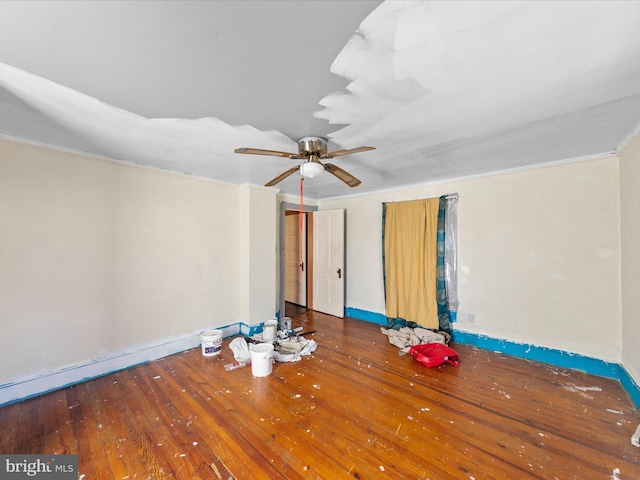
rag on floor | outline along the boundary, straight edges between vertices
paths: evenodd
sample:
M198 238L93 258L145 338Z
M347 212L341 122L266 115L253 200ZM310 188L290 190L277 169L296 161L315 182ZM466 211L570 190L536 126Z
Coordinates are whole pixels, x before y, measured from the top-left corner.
M399 354L402 355L408 353L410 347L414 345L437 343L447 345L450 339L449 333L442 331L437 332L422 328L403 327L397 330L381 327L381 332L389 337L389 343L400 348Z

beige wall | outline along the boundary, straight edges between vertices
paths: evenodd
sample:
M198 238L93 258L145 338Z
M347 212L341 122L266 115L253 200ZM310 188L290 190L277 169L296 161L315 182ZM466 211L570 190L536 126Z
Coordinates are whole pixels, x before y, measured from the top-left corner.
M270 283L275 276L275 253L254 252L255 242L239 245L243 216L241 187L92 158L0 139L0 319L2 326L0 337L0 383L110 356L113 352L133 346L152 344L162 339L246 320L240 313L247 309L242 304L244 283L258 281L239 269L241 257L264 255L256 275L268 277ZM275 300L270 292L270 306L262 298L251 311L271 319L275 310ZM262 190L250 203L252 210L256 203L267 204ZM275 244L275 193L270 192L273 204L273 232ZM271 215L271 210L264 205L258 212Z
M239 189L240 201L240 236L232 241L240 243L242 253L239 264L240 288L241 321L250 326L274 318L277 310L276 281L276 272L277 254L276 250L278 209L277 194L274 189L252 185L244 185Z
M640 135L636 135L633 141L620 153L621 201L621 208L622 284L622 360L625 368L637 383L640 384L640 312L640 141Z
M416 187L400 191L338 199L320 203L320 209L345 208L347 213L347 306L384 314L384 301L381 256L381 203L386 202L439 196L448 193L459 193L459 291L461 320L465 320L465 313L475 313L475 323L458 322L455 328L521 343L533 344L618 362L621 354L619 178L618 158L611 157L437 185Z

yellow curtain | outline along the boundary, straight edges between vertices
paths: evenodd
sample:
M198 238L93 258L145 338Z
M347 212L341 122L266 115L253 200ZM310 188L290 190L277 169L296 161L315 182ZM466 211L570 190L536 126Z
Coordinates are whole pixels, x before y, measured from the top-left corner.
M436 235L438 218L439 198L413 201L390 203L386 203L385 236L386 307L386 316L390 318L399 318L416 323L427 329L439 329L437 307L436 289L437 265L437 240Z

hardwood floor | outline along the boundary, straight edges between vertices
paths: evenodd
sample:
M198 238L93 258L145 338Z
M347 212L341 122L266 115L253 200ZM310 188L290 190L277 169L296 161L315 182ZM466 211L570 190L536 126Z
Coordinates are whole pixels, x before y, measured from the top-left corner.
M285 316L292 317L297 316L307 312L308 310L306 307L289 302L285 302Z
M1 408L0 453L78 453L81 479L299 479L380 478L403 479L640 479L640 449L631 445L630 438L638 423L638 412L618 382L452 343L461 357L461 365L428 369L389 344L378 325L309 312L293 319L293 325L316 331L317 351L299 362L275 363L271 376L256 379L248 367L226 372L223 365L234 360L226 339L220 357L202 357L199 348Z

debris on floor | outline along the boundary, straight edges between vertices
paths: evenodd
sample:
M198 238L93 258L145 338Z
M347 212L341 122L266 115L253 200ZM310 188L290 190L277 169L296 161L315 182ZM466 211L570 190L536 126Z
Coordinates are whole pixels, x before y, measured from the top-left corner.
M234 339L230 342L229 347L232 351L235 359L237 363L246 363L250 362L251 358L249 347L244 337L239 337Z
M437 331L427 329L419 327L414 328L410 327L402 327L397 330L381 327L381 332L388 336L389 343L399 348L399 355L410 355L416 360L428 367L434 367L447 363L455 366L459 366L460 360L459 355L452 349L447 346L451 337L449 333L443 330Z
M450 334L445 331L435 331L419 327L415 328L407 327L403 327L398 330L381 327L381 332L389 337L389 343L401 349L399 352L400 356L408 353L411 346L415 345L437 343L444 345L448 345L450 338Z
M273 343L274 347L273 359L277 362L295 362L301 360L303 356L311 355L317 348L317 342L312 339L306 339L303 335L312 335L315 331L302 332L302 328L300 327L295 329L287 331L278 330L274 341L264 342L263 333L258 333L248 337L237 337L230 342L229 347L232 351L234 355L235 362L225 365L225 370L229 371L251 365L251 348L253 344L268 343Z
M293 362L301 360L302 356L307 356L312 354L317 348L317 342L312 339L308 340L298 335L295 339L276 341L276 349L274 355L274 359L278 362Z

